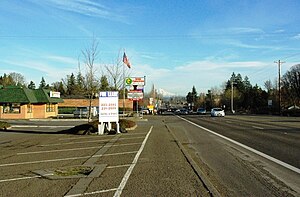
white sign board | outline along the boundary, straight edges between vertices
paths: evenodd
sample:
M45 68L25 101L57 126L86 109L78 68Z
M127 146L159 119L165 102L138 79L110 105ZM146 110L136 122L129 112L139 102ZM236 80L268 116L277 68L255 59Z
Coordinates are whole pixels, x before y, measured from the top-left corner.
M118 98L118 92L116 91L108 91L104 92L100 92L99 95L99 122L117 122L119 121L119 117Z
M53 98L60 98L60 92L58 92L50 91L50 97Z
M141 91L136 90L132 90L127 93L127 98L131 100L139 100L143 99L143 92Z

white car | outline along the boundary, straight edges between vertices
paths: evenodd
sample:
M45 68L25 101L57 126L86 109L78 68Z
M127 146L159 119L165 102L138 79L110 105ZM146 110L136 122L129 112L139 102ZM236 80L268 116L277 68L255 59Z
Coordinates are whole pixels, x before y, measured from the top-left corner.
M221 108L212 108L211 111L211 116L214 117L224 117L225 115L224 109L223 111Z

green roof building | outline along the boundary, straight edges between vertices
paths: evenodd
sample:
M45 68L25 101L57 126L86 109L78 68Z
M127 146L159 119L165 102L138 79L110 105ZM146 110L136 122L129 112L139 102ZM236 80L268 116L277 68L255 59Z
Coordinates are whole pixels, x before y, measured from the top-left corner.
M47 89L39 89L31 90L33 89L24 88L16 86L0 86L0 119L19 119L42 118L46 118L50 117L57 116L58 112L58 103L64 102L60 97L59 92L53 92Z

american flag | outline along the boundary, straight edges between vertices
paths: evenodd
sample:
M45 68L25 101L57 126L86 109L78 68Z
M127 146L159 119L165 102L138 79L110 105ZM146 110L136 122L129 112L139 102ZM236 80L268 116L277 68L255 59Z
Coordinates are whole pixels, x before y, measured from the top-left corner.
M123 63L127 65L128 68L131 68L130 62L129 61L124 51L123 59Z

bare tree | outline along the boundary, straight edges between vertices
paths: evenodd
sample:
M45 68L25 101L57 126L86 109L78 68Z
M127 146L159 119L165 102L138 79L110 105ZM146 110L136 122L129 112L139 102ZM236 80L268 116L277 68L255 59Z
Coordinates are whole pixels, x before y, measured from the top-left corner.
M105 65L105 69L108 75L108 78L109 80L112 84L113 89L117 91L122 89L124 84L124 78L129 76L130 74L130 70L126 67L125 69L122 60L122 56L121 51L119 51L118 56L113 63L109 65Z
M10 73L9 74L9 75L12 79L14 83L14 85L20 86L24 86L26 85L25 82L25 78L22 74L14 72Z
M91 45L83 50L82 51L83 58L83 62L86 67L86 75L85 80L86 94L89 100L89 109L88 118L89 122L91 119L91 113L92 105L92 101L96 94L99 89L99 81L97 80L96 73L97 69L95 63L95 62L97 59L99 54L98 49L98 43L96 39L94 37L91 44Z

